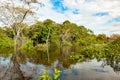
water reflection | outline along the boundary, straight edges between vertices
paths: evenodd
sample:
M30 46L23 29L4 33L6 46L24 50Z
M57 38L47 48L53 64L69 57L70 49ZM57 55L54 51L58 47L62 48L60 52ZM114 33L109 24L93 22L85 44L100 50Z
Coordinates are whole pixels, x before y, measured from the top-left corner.
M12 55L11 55L7 58L5 58L1 57L1 65L0 63L1 67L0 68L1 72L0 75L1 73L0 79L3 80L19 80L17 79L21 80L24 80L29 79L27 78L29 77L25 78L23 73L21 69L20 70L20 66L21 68L20 63L23 62L24 58L20 53Z
M38 76L42 75L44 69L48 70L49 74L51 75L53 71L54 67L56 67L62 70L61 76L61 80L120 80L120 66L119 62L113 61L115 60L110 60L109 58L101 59L102 60L98 62L97 59L94 59L87 61L80 62L72 61L69 59L69 55L62 54L59 54L59 51L51 51L50 53L49 60L48 62L47 54L43 52L31 53L26 54L24 53L10 54L9 55L1 54L0 61L0 80L38 80Z
M106 58L105 62L103 63L106 65L110 65L116 73L119 73L120 71L120 62L115 60L113 60Z
M71 65L74 67L71 69L67 69L65 72L66 76L63 77L63 80L119 80L120 79L120 75L116 74L110 66L105 66L103 67L101 66L102 62L103 61L99 62L95 61L97 60L91 60L90 62L76 63L75 65Z

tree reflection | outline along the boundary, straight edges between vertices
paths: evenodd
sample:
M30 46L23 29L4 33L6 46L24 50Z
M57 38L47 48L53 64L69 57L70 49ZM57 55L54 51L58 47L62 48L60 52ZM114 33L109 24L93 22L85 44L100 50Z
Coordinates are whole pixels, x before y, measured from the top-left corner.
M71 64L73 64L77 63L77 60L70 60L70 53L72 52L70 48L71 47L64 48L61 55L60 51L61 52L59 48L58 49L54 47L52 47L49 51L49 62L48 60L48 56L46 52L47 51L32 52L28 53L30 52L23 53L19 51L15 54L12 54L12 57L10 58L10 62L6 68L5 69L3 74L2 72L2 78L0 79L5 80L30 80L35 76L25 76L26 72L21 69L21 65L26 65L27 62L33 63L35 65L39 65L41 64L52 69L55 67L56 67L61 70L65 69L70 67ZM96 55L92 54L94 57L95 58L99 61L100 60L104 60L102 66L103 64L103 67L107 65L110 65L113 69L114 71L119 73L120 69L120 65L119 60L115 59L112 57L104 56L106 57L98 57L97 59ZM81 62L87 61L88 60L92 60L91 56L81 56L83 55L79 56L79 57L81 60ZM32 72L34 70L30 70L32 74ZM3 56L6 57L6 56L7 55Z
M24 73L22 71L20 67L22 66L19 64L25 62L25 58L23 54L19 53L14 54L12 55L10 63L9 62L8 66L5 71L1 79L4 80L27 80L25 79L29 80L29 78L24 77Z

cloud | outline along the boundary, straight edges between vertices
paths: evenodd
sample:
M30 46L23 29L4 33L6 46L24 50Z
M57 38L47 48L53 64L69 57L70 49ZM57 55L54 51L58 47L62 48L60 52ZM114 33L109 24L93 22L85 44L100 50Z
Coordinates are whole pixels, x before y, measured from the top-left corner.
M113 30L115 31L113 32L120 32L116 30L119 30L120 28L120 0L38 0L44 5L38 9L35 9L36 15L39 19L39 20L43 20L42 21L48 18L53 20L57 22L57 23L61 23L65 20L70 20L70 21L78 24L79 25L83 25L88 28L92 29L96 34L100 33L104 33L108 34L109 33Z
M107 24L109 23L103 24L106 26L102 28L99 30L107 33L106 34L110 35L114 33L120 34L120 22L113 22L111 23Z
M120 17L119 19L120 13L119 15L120 11L120 0L98 0L100 1L96 0L73 0L67 1L69 0L64 0L64 4L68 7L72 9L78 9L80 10L80 14L77 16L82 16L80 17L79 17L75 20L77 21L76 23L85 25L87 27L93 30L94 30L94 32L98 34L99 33L104 33L108 34L109 33L113 30L116 29L114 30L118 30L119 26L120 26L119 24L118 27L112 26L118 23L116 22L120 22ZM105 28L106 28L106 30L101 30Z
M58 11L52 8L54 7L53 3L49 0L40 0L41 3L45 5L44 6L39 8L36 12L37 14L38 19L42 21L49 18L49 19L53 19L51 20L58 22L56 23L60 23L64 21L65 20L67 20L67 18L63 13ZM61 3L60 2L60 4L61 4ZM57 8L56 7L56 9L57 9Z

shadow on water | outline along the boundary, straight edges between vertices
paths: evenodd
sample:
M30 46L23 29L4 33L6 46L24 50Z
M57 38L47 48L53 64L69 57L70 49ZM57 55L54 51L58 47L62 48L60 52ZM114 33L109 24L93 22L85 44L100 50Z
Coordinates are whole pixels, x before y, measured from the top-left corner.
M15 54L10 54L4 55L6 54L0 54L0 80L38 80L38 76L42 75L44 69L48 71L50 75L53 73L53 69L56 67L62 71L61 76L60 75L61 80L120 80L120 63L111 59L107 58L103 59L100 60L102 61L97 61L97 59L93 59L85 60L85 58L82 62L78 62L75 60L70 60L69 58L69 54L63 54L68 52L69 51L65 52L66 50L63 51L61 55L59 49L52 49L50 50L49 61L46 52L39 52L33 53L35 52L27 53L23 53L19 52Z

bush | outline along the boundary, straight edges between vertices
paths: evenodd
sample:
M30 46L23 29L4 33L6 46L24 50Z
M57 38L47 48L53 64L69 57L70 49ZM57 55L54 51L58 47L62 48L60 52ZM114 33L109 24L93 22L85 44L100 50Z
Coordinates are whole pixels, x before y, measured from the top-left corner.
M27 53L35 51L34 50L33 41L29 40L24 44L23 44L21 48L19 49L23 52L26 53L27 51Z
M0 53L4 53L2 52L6 51L4 52L9 51L13 50L14 44L13 40L10 38L6 36L0 36Z
M45 51L47 46L46 44L38 44L35 46L35 50L38 51Z

